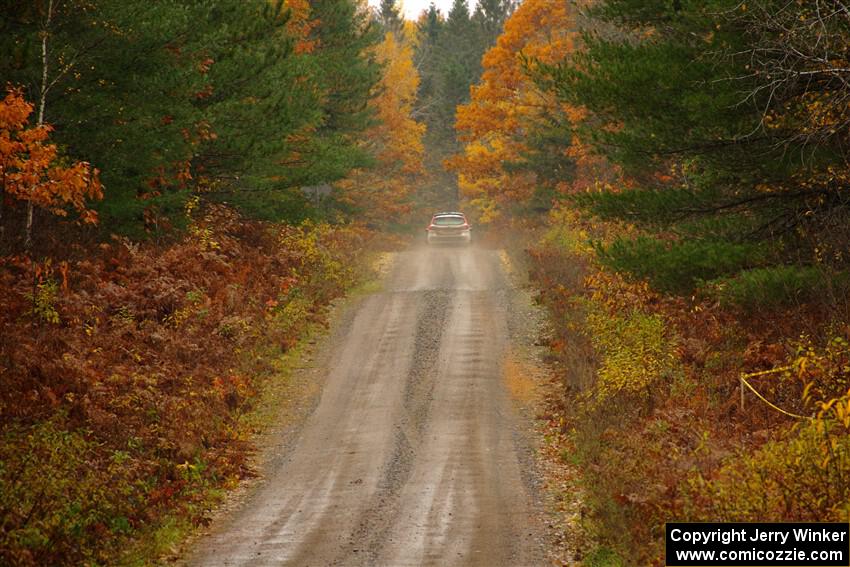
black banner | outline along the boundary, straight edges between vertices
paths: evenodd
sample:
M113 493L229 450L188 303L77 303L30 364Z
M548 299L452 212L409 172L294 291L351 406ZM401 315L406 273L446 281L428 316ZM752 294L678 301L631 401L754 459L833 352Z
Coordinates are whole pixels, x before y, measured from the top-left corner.
M847 567L850 563L850 524L844 523L666 523L666 566L671 567L700 567L704 566L759 567L795 566L802 567Z

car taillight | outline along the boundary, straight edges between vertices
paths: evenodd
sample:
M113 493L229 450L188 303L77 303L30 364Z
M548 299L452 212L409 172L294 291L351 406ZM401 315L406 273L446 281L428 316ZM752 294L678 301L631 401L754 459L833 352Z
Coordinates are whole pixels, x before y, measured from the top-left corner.
M469 225L466 223L464 223L461 228L464 230L468 230L469 229Z

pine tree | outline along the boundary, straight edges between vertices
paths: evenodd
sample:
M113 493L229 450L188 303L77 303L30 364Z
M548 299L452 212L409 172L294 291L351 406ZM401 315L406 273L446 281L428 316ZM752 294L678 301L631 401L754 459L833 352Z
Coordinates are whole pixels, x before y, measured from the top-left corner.
M23 11L15 1L0 4L4 34L0 42L13 56L0 60L0 72L8 82L23 85L30 100L43 101L41 114L55 126L54 139L74 158L90 162L101 170L106 193L99 212L108 231L136 232L152 219L177 213L191 189L199 189L212 198L220 198L267 217L306 214L298 185L335 180L370 161L356 138L372 121L368 102L380 72L367 51L378 38L352 0L318 0L312 3L311 23L303 22L300 31L286 28L290 12L281 3L264 0L208 0L148 2L139 0L52 0L30 4Z
M357 11L355 4L350 0L315 0L312 4L314 18L319 23L312 32L318 46L315 56L320 73L317 82L320 92L322 119L314 138L302 153L309 156L307 167L301 170L303 183L329 182L341 178L350 169L367 165L371 159L358 143L358 135L374 122L373 110L368 105L375 86L380 79L380 68L368 51L380 40L379 30L367 21L365 15Z
M478 0L478 1L473 17L479 29L481 36L481 43L488 46L495 44L496 40L503 29L504 23L512 12L513 8L512 3L508 0Z
M470 85L476 82L481 73L480 60L483 53L470 14L469 8L466 0L454 0L452 7L448 14L445 26L445 33L441 36L437 51L437 63L439 70L439 79L438 86L441 103L439 107L441 113L439 117L440 125L448 130L446 137L453 140L454 113L457 106L468 100Z
M424 33L425 41L431 45L435 45L439 36L442 25L442 19L440 14L433 1L429 6L425 18L424 23L420 26L420 30Z
M738 270L788 262L845 265L844 249L850 244L850 212L844 192L850 177L846 139L850 125L850 88L846 80L850 36L840 3L789 3L768 1L751 5L725 0L697 3L638 2L634 0L608 0L591 12L606 24L587 36L585 53L549 75L563 100L589 107L595 117L579 130L609 159L623 168L638 189L582 196L581 203L600 215L640 222L660 243L621 243L612 249L611 261L627 265L659 266L659 273L679 272L676 289L687 292L701 278L735 275ZM737 255L739 262L727 262L729 244L754 253Z
M420 71L420 84L417 98L421 108L419 112L432 131L436 123L434 118L438 97L437 89L438 73L438 67L435 63L439 41L444 29L445 23L441 14L432 1L427 11L423 13L417 25L419 38L414 55L416 66Z
M241 2L219 3L220 10L206 8L195 20L195 25L207 31L194 37L182 47L198 61L209 66L202 74L203 81L191 102L198 117L193 134L195 152L191 164L195 181L216 197L221 197L251 213L274 219L281 197L287 202L298 196L293 167L286 161L293 151L292 136L305 129L316 127L322 120L319 98L312 85L321 70L313 64L313 54L295 54L294 39L286 33L283 5L279 4Z
M24 86L28 98L38 102L38 114L55 126L54 139L74 157L91 162L101 169L107 195L101 207L107 225L117 216L120 224L139 217L145 204L135 197L149 189L148 183L156 177L175 177L177 164L191 158L191 145L180 129L190 127L195 118L189 97L197 79L165 48L188 24L190 11L168 3L124 2L105 0L84 3L76 0L54 0L33 5L30 10L16 13L15 2L3 6L3 20L12 28L8 40L20 47L18 59L0 61L5 80Z
M397 6L396 0L381 0L378 13L379 21L386 31L397 33L402 29L403 20Z
M470 12L467 0L453 0L452 6L449 11L447 21L447 26L452 33L458 33L467 29L470 18Z
M444 21L433 3L420 21L419 26L422 39L417 48L417 60L420 64L422 81L420 91L420 105L423 118L428 128L426 136L427 156L430 170L442 171L442 161L458 150L454 127L456 108L468 101L470 86L476 83L481 75L481 58L497 36L483 32L484 18L471 16L468 0L454 0L447 16ZM455 177L449 173L437 177L434 198L440 201L440 207L456 206L458 197ZM494 19L485 23L501 29L506 14L502 15L500 21L495 9L488 12Z

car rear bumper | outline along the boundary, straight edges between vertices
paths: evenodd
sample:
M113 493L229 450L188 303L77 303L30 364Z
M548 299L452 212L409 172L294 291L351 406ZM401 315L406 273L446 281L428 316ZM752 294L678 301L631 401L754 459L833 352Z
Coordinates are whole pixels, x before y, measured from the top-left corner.
M462 243L469 243L471 240L471 232L467 230L467 231L452 233L438 233L435 231L429 231L427 234L427 239L428 243L441 243L443 242L447 243L451 242Z

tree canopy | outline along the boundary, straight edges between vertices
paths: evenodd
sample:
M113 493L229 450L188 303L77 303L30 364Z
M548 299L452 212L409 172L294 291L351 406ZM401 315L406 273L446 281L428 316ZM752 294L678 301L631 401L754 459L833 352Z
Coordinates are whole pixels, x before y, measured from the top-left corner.
M53 138L68 155L97 165L106 191L98 209L111 230L137 232L143 228L154 230L176 213L191 191L238 205L244 212L269 218L298 218L310 213L297 188L303 185L339 180L354 168L366 166L372 159L358 143L358 135L373 124L374 111L368 104L381 73L370 51L379 38L367 16L351 0L290 0L279 2L230 0L178 2L45 0L21 8L16 1L2 5L3 50L13 56L1 60L0 69L8 82L22 87L26 98L36 103L36 114L53 125Z

